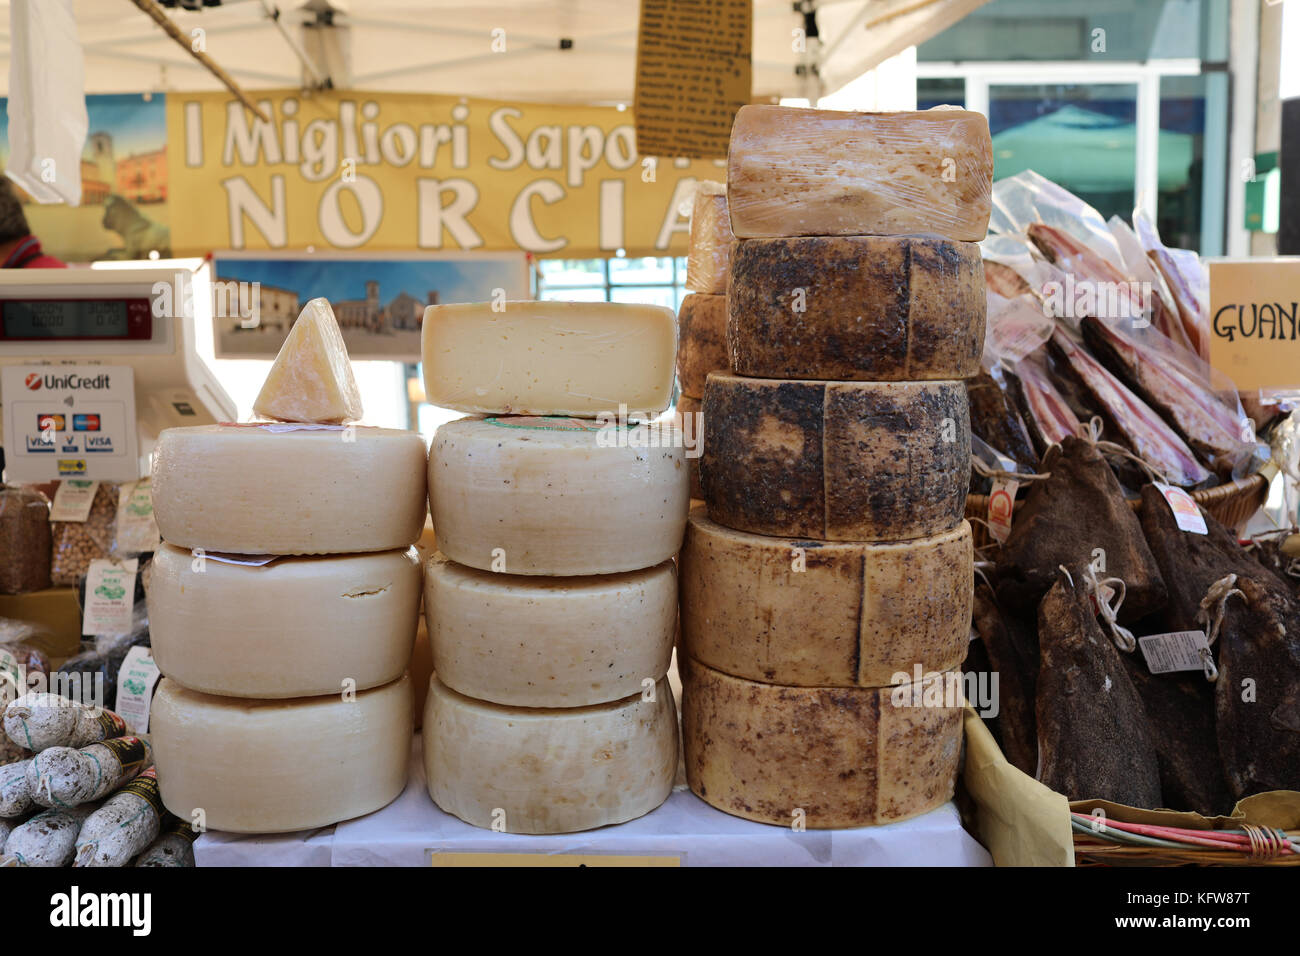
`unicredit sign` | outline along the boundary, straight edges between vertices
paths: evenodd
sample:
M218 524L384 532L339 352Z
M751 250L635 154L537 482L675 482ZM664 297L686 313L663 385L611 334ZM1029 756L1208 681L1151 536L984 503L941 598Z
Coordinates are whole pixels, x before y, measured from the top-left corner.
M101 390L110 388L110 376L107 372L91 377L72 373L61 375L47 373L38 385L31 382L32 376L28 376L27 385L33 390L41 385L48 389L67 390Z

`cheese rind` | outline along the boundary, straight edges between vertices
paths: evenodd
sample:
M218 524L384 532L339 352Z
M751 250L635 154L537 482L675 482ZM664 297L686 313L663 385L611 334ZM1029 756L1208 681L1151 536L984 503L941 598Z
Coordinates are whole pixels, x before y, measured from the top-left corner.
M732 243L736 237L732 234L724 184L710 181L700 181L695 194L690 224L685 286L692 292L710 294L722 294L726 292Z
M440 550L454 562L499 573L535 575L580 575L613 573L655 566L679 551L689 507L689 478L681 438L672 427L641 425L628 429L582 419L508 417L483 419L467 418L442 425L435 434L429 458L430 501Z
M951 702L946 690L951 673L922 686L938 688L937 705L926 705L926 696L914 697L917 684L888 688L827 688L778 686L728 676L685 657L681 658L683 739L687 780L692 791L718 810L759 822L790 827L799 812L808 829L827 829L891 823L924 813L948 801L953 795L962 739L962 699L959 685Z
M967 651L971 619L973 555L971 530L964 520L954 531L898 543L825 542L771 537L734 531L708 520L703 507L693 507L680 559L682 652L715 670L752 680L785 685L836 687L891 685L920 665L925 673L959 667Z
M421 567L415 548L364 554L281 558L263 567L236 565L196 556L166 543L154 554L149 606L153 653L161 672L187 688L220 697L279 698L340 694L348 680L359 690L394 682L406 671L417 627L421 589Z
M730 370L727 343L727 298L723 295L692 294L684 297L679 313L678 377L682 394L701 399L708 372L716 370Z
M927 238L856 236L757 239L738 242L733 258L727 322L728 366L740 375L786 379L886 381L964 379L977 374L984 341L986 298L979 245Z
M689 433L697 443L692 455L687 458L690 479L690 498L694 500L704 498L700 482L700 465L704 439L704 428L702 410L702 400L685 395L679 395L676 405L676 411L679 416L683 416L684 429L689 428ZM685 416L698 416L691 419L688 427L685 423Z
M432 645L434 670L445 685L469 697L511 706L560 708L584 706L622 699L641 692L643 679L659 680L667 673L673 646L677 609L676 569L671 560L644 570L609 575L556 578L499 574L463 567L438 554L426 566L425 609Z
M431 797L440 808L477 827L491 828L498 819L506 832L535 834L573 832L628 821L659 807L670 794L678 763L678 734L675 704L666 678L655 683L652 702L640 695L591 707L556 709L505 707L469 698L446 687L434 676L427 699L423 733L425 769Z
M363 415L362 404L342 334L328 300L316 297L305 305L282 346L253 405L254 413L267 418L296 422L341 423L359 420Z
M956 528L962 521L969 482L969 412L964 385L958 381L884 383L795 381L747 378L715 372L709 375L703 409L708 428L701 468L701 484L710 519L727 527L764 535L843 541L892 541L931 535Z
M602 412L618 413L620 405L652 415L669 406L676 352L676 320L671 310L651 305L584 302L508 301L499 312L491 303L435 305L426 308L423 319L422 354L427 401L441 407L482 414L595 416Z
M163 678L151 706L150 732L164 806L184 820L194 820L193 810L202 808L208 828L239 833L284 832L325 826L381 809L400 794L406 783L412 733L410 680L405 676L389 684L357 693L352 701L338 695L275 701L236 699L202 694Z
M155 448L152 485L155 517L162 539L180 548L238 553L293 554L349 553L403 549L419 539L425 518L425 442L418 432L356 426L338 430L274 432L256 425L206 425L162 430Z
M861 113L750 104L737 111L728 153L728 199L732 230L737 238L858 235L935 235L959 241L980 241L985 237L991 209L992 147L987 119L979 113L949 109L915 112Z

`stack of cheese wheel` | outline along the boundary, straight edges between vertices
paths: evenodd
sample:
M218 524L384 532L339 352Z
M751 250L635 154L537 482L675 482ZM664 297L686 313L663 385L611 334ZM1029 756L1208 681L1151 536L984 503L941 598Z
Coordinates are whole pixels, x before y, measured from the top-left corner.
M692 208L685 284L689 294L684 298L679 311L679 337L677 363L680 392L676 407L680 416L699 415L688 434L702 438L702 400L708 372L730 369L726 338L727 319L726 292L730 269L730 255L733 241L724 184L704 180L698 186ZM692 499L700 498L699 458L689 457Z
M990 210L991 146L985 118L960 110L872 115L749 105L738 112L728 156L728 199L734 235L727 298L730 371L709 374L703 404L709 432L702 463L703 506L693 509L681 558L683 725L688 782L695 793L722 811L766 823L826 828L881 824L925 812L951 798L962 738L959 668L969 636L973 565L971 534L963 516L969 470L968 409L962 379L976 373L983 343L985 300L979 248Z
M689 492L683 447L670 427L619 424L619 406L648 418L670 404L676 346L675 316L667 308L597 303L509 302L501 304L429 306L422 331L426 393L433 404L479 414L440 426L430 449L427 484L439 551L426 567L425 611L434 667L422 728L429 794L439 807L476 826L514 833L561 833L625 822L657 808L671 791L679 754L677 711L667 679L678 603L674 557L684 534Z
M164 543L155 555L149 599L153 654L164 677L153 703L151 728L162 800L175 815L220 830L249 833L318 828L379 809L395 799L406 783L412 736L412 686L405 673L416 631L421 587L420 561L414 548L426 515L425 444L419 433L345 424L361 417L360 401L339 329L325 299L310 300L293 327L253 408L273 423L174 428L160 433L152 475L155 513Z

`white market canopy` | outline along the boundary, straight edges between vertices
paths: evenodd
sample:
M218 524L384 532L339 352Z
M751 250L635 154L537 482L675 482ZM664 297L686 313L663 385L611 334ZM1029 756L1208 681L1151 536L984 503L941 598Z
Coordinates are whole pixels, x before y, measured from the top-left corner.
M200 38L207 54L246 90L311 86L313 74L328 76L335 87L380 91L441 93L537 102L628 103L632 99L639 4L634 0L519 0L472 3L456 0L229 0L193 12L177 7L165 11L185 35ZM820 39L797 53L796 33L806 22L790 0L754 0L754 97L810 97L831 93L889 58L947 28L989 0L804 0L814 11ZM86 93L219 89L222 85L130 0L75 0L77 27L85 55ZM8 93L9 0L0 0L5 14L0 37L0 92ZM822 88L811 90L796 71L801 64L815 63ZM491 52L494 30L504 30L506 53ZM306 68L295 45L312 65Z

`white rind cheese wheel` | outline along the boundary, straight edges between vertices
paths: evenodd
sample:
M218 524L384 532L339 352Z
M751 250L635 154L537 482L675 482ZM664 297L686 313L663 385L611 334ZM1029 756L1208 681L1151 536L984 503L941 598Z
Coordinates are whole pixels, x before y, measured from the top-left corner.
M973 584L972 532L965 520L953 531L897 543L831 542L771 537L734 531L710 521L701 505L692 510L681 556L682 651L709 667L739 677L778 684L814 686L884 686L911 679L917 664L926 673L959 667L968 650Z
M396 681L407 668L418 623L421 582L420 561L415 549L348 555L279 558L263 568L228 564L167 545L155 553L149 605L153 653L161 672L189 689L227 697L282 698L340 694L349 679L358 690Z
M689 476L679 431L668 424L639 425L629 429L580 418L465 418L442 425L435 435L429 457L430 502L440 550L451 560L471 567L507 574L548 575L606 574L651 567L673 556L680 549L689 503Z
M505 302L432 305L425 309L422 325L423 371L427 400L435 406L482 414L594 416L602 412L617 414L620 404L654 415L670 404L676 348L676 320L670 308L630 303L538 301Z
M445 685L467 696L500 704L531 707L577 707L618 700L641 692L643 679L659 680L667 673L673 646L677 607L676 569L670 560L645 570L598 576L548 577L495 574L461 566L438 554L428 563L425 585L425 610L432 647L434 670Z
M654 687L654 701L645 700L641 694L621 701L582 708L552 709L505 707L471 699L447 688L434 676L426 703L423 732L425 769L430 793L438 807L473 825L490 829L499 819L506 832L535 834L575 832L628 821L659 807L670 794L678 762L677 713L668 680L660 679Z
M357 553L405 548L420 539L425 513L425 444L418 432L356 426L345 428L277 431L292 425L209 425L167 429L160 434L154 455L152 487L155 516L162 539L181 548L237 553L280 554Z
M412 690L408 676L392 683L357 693L352 701L336 696L267 701L216 697L185 689L171 679L163 679L152 704L150 730L163 802L171 812L188 821L201 808L208 828L239 833L285 832L325 826L381 809L398 796L406 784L412 734Z
M829 829L890 823L918 815L945 803L953 795L961 746L963 701L959 671L936 676L925 682L889 688L833 688L791 687L754 682L722 674L684 656L681 660L683 737L687 778L691 790L712 806L745 819L788 827L799 818L810 829Z

